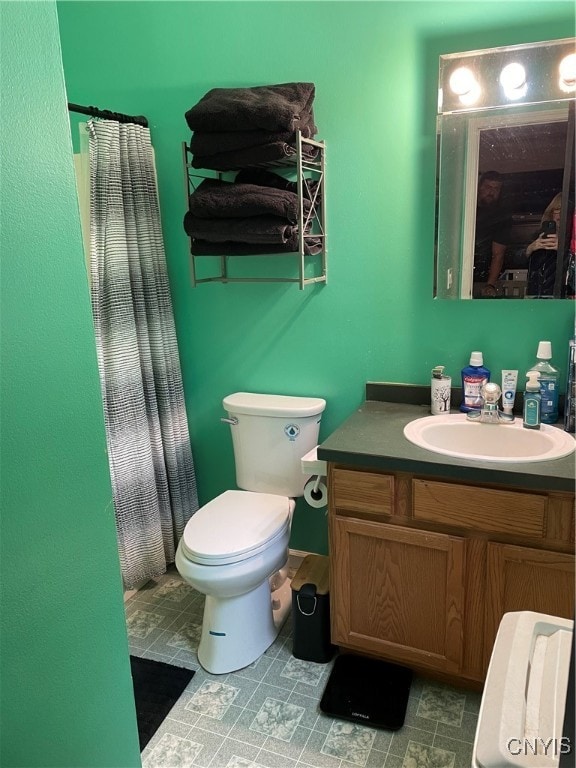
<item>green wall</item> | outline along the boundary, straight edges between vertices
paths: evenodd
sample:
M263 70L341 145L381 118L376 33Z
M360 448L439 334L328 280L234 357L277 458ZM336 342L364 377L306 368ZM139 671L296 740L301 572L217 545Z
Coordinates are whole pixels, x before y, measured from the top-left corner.
M1 3L2 129L2 515L1 560L2 619L0 764L6 768L80 768L87 766L127 768L140 765L116 539L95 348L81 240L55 3L50 0L40 3Z
M476 348L497 376L502 368L525 370L532 364L539 339L552 339L557 363L563 368L575 313L572 302L440 302L432 299L435 167L435 119L437 64L440 53L562 37L574 34L573 2L58 2L66 84L70 101L148 116L157 156L163 223L193 447L202 503L234 483L231 442L227 428L219 423L222 396L240 390L323 396L328 400L320 437L326 436L361 404L367 379L427 384L432 366L443 363L454 378ZM285 284L190 285L187 241L182 226L184 204L181 142L190 138L183 114L210 88L259 85L297 80L316 83L315 113L320 136L327 144L328 285L307 287L304 292ZM325 553L327 543L325 513L297 505L291 546Z

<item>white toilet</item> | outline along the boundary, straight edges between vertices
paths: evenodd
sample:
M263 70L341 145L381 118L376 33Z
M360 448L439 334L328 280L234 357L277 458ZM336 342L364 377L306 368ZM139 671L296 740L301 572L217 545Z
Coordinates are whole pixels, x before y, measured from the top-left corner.
M259 394L239 392L226 397L223 401L232 433L238 490L226 491L199 509L187 524L177 549L175 564L183 579L206 596L202 630L197 656L204 669L213 674L222 674L245 667L257 659L274 641L289 611L291 604L291 590L286 568L292 514L295 506L294 497L302 496L307 477L302 471L300 459L317 445L321 415L327 403L321 398Z

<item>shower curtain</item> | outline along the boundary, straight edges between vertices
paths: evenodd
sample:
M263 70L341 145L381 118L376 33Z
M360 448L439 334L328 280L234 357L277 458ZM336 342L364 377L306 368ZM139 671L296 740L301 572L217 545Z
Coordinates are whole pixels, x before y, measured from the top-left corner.
M176 547L186 524L199 505L185 409L182 382L160 221L153 151L147 127L95 119L88 120L90 176L90 267L92 303L121 568L125 589L133 587L164 571L174 560Z

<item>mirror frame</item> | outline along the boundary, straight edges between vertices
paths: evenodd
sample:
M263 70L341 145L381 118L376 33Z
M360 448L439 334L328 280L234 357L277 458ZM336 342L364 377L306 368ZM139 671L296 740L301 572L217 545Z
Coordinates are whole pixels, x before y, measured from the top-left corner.
M562 298L565 290L564 279L568 265L570 228L574 212L574 110L576 82L564 91L554 73L559 60L574 51L576 38L556 40L440 56L437 131L437 160L436 229L434 261L434 298L471 299L474 241L479 160L480 130L490 128L566 122L567 137L564 154L562 193L568 204L563 206L559 230L558 254L565 254L557 262L554 289L554 298ZM526 97L511 101L502 91L495 76L506 62L519 60L538 70L539 80L535 78ZM457 97L450 94L447 85L453 69L464 65L470 69L478 81L487 84L480 92L479 105L462 104Z

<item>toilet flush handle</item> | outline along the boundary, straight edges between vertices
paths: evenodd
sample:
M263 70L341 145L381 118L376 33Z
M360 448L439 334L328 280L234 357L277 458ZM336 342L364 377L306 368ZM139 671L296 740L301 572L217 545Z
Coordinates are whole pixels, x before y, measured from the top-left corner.
M235 417L221 417L221 422L226 423L233 425L237 425L239 420Z

